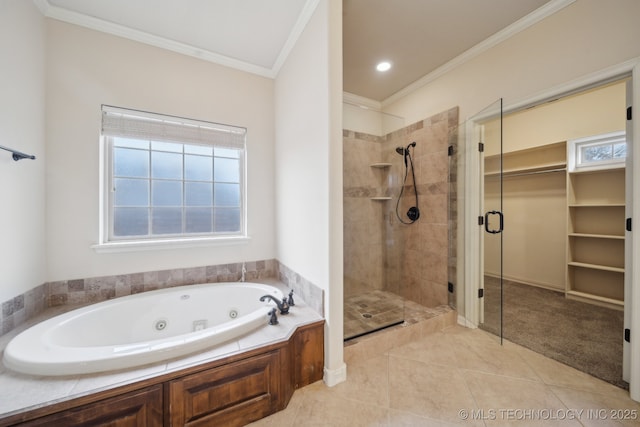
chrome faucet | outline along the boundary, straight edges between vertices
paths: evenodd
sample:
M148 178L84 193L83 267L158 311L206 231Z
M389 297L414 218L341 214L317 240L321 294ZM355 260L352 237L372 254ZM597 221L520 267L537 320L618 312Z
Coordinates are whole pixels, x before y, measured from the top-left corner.
M285 315L289 313L289 305L284 297L282 301L275 297L271 295L268 294L261 297L259 301L263 302L267 299L271 300L275 303L279 310L281 315Z
M247 271L246 269L245 262L242 263L241 274L241 282L245 282L245 276Z

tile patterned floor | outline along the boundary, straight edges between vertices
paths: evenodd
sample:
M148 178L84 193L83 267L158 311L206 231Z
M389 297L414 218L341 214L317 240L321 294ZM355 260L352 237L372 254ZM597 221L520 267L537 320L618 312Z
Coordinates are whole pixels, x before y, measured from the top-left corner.
M442 315L442 307L428 308L390 292L376 290L366 293L345 297L344 306L344 335L346 340L362 334L380 329L403 321L409 324Z
M349 363L347 381L329 389L321 381L298 390L285 410L257 422L251 426L457 426L640 426L640 404L631 400L626 391L517 345L507 342L501 347L495 337L479 329L474 330L453 326L387 352ZM617 415L627 419L614 419Z
M385 291L376 290L371 292L345 297L344 306L344 337L347 339L394 324L404 321L404 298Z

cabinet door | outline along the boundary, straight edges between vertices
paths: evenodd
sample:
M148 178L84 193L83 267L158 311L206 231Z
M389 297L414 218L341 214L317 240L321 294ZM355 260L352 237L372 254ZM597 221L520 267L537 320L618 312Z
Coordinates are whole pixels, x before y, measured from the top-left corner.
M184 377L169 382L170 419L172 426L241 426L269 415L277 411L280 394L280 381L279 377L280 351L274 351Z
M162 386L157 385L151 387L78 407L20 424L22 426L97 426L128 427L163 427L163 415Z

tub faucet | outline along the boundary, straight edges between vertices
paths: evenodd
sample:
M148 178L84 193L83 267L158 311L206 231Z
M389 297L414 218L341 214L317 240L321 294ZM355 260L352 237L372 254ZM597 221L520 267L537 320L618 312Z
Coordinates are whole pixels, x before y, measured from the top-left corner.
M278 325L279 323L276 312L277 312L276 308L271 309L268 314L269 318L269 325Z
M241 274L241 282L245 282L245 276L247 271L246 268L245 262L242 263Z
M293 291L292 289L289 293L287 302L290 307L295 305L295 303L293 297Z
M268 294L261 297L259 301L263 302L267 299L271 300L275 303L279 310L281 315L285 315L288 314L289 310L289 305L284 297L282 301L275 297L271 295Z

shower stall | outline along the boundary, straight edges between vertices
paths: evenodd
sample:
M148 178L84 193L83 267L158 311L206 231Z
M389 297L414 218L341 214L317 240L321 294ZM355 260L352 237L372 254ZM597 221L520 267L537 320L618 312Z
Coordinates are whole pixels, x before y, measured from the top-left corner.
M344 335L346 340L404 322L411 323L437 315L439 306L455 306L455 195L458 110L454 108L407 126L403 118L365 109L346 103L343 138L344 276Z

